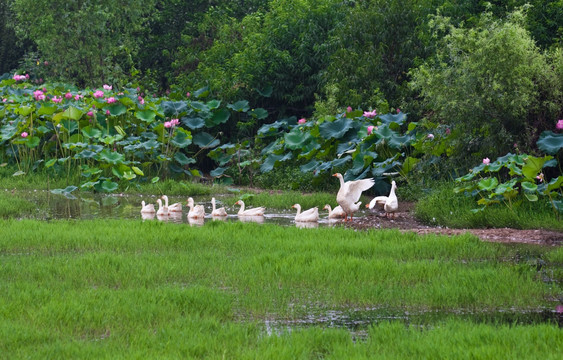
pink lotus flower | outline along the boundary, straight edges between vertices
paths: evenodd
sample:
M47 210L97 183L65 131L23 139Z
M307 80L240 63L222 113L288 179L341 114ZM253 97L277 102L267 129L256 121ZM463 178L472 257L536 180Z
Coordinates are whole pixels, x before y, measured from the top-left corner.
M93 115L93 112L91 111L90 111L86 114L90 117L94 116Z
M142 96L138 96L138 100L141 105L145 104L143 103L145 102L143 97Z
M110 85L104 84L103 87L104 90L112 90L112 86Z
M190 92L187 92L186 94L186 98L187 96L188 98L191 96Z
M179 119L171 119L170 123L172 127L174 127L180 124Z
M563 130L563 119L562 119L558 120L558 121L556 125L556 129L561 130Z
M431 133L427 135L427 138L431 140L435 139L434 138L434 135Z
M78 94L74 96L74 99L77 101L82 97L84 96Z
M304 118L302 118L298 120L298 124L302 124L301 125L306 123L306 119Z
M45 99L46 97L42 90L37 90L33 92L34 97L36 101L46 100Z
M349 106L347 108L347 113L350 113L352 110L352 108L353 107Z
M396 109L397 113L400 113L402 111L398 108Z
M4 98L2 100L4 103L8 101L6 100L8 99Z
M67 99L70 99L74 96L69 92L68 91L65 95L66 100Z
M369 118L374 118L377 114L376 110L375 109L371 111L364 111L363 116Z
M60 97L54 96L51 100L56 103L61 103L62 101L62 97Z
M168 121L164 123L164 127L167 128L168 128L172 127L171 122Z
M113 97L109 97L107 100L107 102L108 104L115 103L117 100Z
M540 181L541 182L545 181L544 180L544 175L545 174L541 173L537 176L536 175L536 179Z
M29 134L26 132L22 132L21 135L21 137L26 138L27 138Z
M110 111L108 110L106 110L106 115L109 116L110 115Z
M30 77L29 74L26 74L25 77L27 79L31 78Z
M451 134L451 132L450 128L447 128L446 130L446 134L449 135Z
M484 158L482 161L483 164L488 165L490 164L490 159L487 157L488 158Z
M44 61L44 65L47 66L49 65L49 62L48 61Z
M372 134L373 130L376 127L372 125L371 125L367 127L367 134L370 135Z
M98 91L94 92L93 96L96 98L100 98L104 97L104 92L100 90L96 90Z
M15 74L13 77L14 80L16 81L25 80L26 78L26 76L24 75Z

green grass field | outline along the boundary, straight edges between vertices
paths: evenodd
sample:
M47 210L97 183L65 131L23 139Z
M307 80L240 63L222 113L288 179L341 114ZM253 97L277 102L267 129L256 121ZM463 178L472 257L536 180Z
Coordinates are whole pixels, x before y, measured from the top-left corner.
M285 358L524 358L558 358L563 350L563 331L554 323L501 322L486 315L509 310L518 313L554 308L562 294L561 282L563 258L563 248L514 247L482 242L470 235L450 237L383 231L359 232L342 228L301 229L271 225L213 222L201 227L155 222L127 221L66 221L0 220L0 352L4 358ZM408 325L402 320L381 320L366 327L366 336L356 342L348 329L313 324L269 335L265 328L265 320L286 324L335 311L365 310L374 308L393 314L435 312L446 316ZM485 315L462 319L454 314L460 312Z

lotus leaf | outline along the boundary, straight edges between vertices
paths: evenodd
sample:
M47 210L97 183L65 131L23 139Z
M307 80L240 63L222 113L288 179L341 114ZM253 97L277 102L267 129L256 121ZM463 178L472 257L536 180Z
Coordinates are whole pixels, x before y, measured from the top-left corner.
M74 120L76 121L80 119L84 113L84 112L76 108L76 107L71 106L65 110L62 114L62 118L67 119Z
M134 166L132 166L132 170L138 175L140 176L144 176L144 172L139 168Z
M266 119L268 116L268 112L266 109L260 108L255 108L257 109L252 110L250 114L260 120Z
M114 182L109 180L106 180L101 183L98 190L110 193L118 189L118 184Z
M15 109L15 112L20 115L24 117L28 116L33 110L34 109L30 106L19 106L19 107Z
M79 153L78 153L73 157L76 159L91 159L95 157L97 153L89 150L84 150Z
M193 143L197 145L202 148L213 148L219 145L220 143L221 142L210 134L205 132L200 132L202 133L198 133L193 136Z
M545 163L554 158L548 155L542 158L532 156L528 156L527 160L522 168L522 173L526 178L531 180L535 180L536 176L540 173Z
M301 132L298 128L294 128L291 132L285 134L284 138L286 147L293 150L303 148L305 144L311 140L312 136L307 132Z
M237 101L237 102L233 104L228 104L227 107L232 110L238 112L246 112L250 109L249 104L247 100L246 100Z
M155 120L156 114L156 112L152 110L142 110L144 111L139 111L135 112L135 117L142 121L149 123L151 123Z
M184 148L192 143L192 138L191 134L187 131L180 131L180 128L179 130L175 132L175 136L170 140L170 143L175 146L180 148Z
M40 138L36 136L32 136L34 137L29 137L27 143L26 141L26 146L30 148L34 148L38 146L40 142Z
M184 166L190 164L196 163L195 159L191 158L189 158L184 154L180 152L176 152L178 153L175 153L174 158L181 166Z
M485 178L481 180L478 184L479 189L484 190L490 191L496 188L498 184L498 180L496 178L492 177L493 178Z
M539 139L536 144L540 150L544 151L549 154L554 155L558 152L563 148L563 134L556 134L551 131L545 131L541 133L541 134Z
M272 95L273 91L273 87L270 85L263 89L261 89L255 88L255 89L261 96L265 97L269 97Z
M99 129L93 128L90 126L88 126L81 129L82 134L87 138L97 138L101 137L102 133Z
M402 125L406 119L407 118L406 113L401 112L397 114L390 114L390 113L378 116L378 117L383 123L384 124L388 124L395 123L399 125Z
M199 117L183 117L181 120L182 123L192 129L198 129L204 127L206 123L205 120Z
M210 172L210 175L213 177L218 177L222 176L227 169L229 168L226 167L218 167Z
M223 108L215 112L211 118L210 118L206 121L206 125L209 127L215 126L227 122L230 117L230 113L227 109Z
M206 85L206 87L201 88L193 92L193 96L197 98L204 98L208 96L209 94L209 89Z
M61 123L62 127L70 134L79 129L77 128L79 127L77 122L69 119L61 121Z
M332 160L331 165L331 166L336 168L341 166L345 164L347 162L353 159L352 158L350 155L348 155L346 156Z
M145 150L150 150L158 148L160 145L161 144L157 141L153 139L149 140L140 144Z
M311 160L311 161L301 166L300 167L300 171L304 173L307 173L313 171L318 167L321 162L316 160Z
M39 109L37 110L37 114L40 115L51 115L55 113L58 110L58 106L54 104L50 103L43 103Z
M161 106L165 116L170 117L179 117L180 114L188 110L187 103L184 101L162 101Z
M101 161L112 164L116 165L122 163L124 159L124 155L121 154L117 152L111 151L107 149L105 149L100 153L98 155L98 160Z
M197 101L194 101L190 103L190 106L198 112L207 112L210 110L207 105L201 102Z
M345 118L341 118L331 122L323 122L319 127L319 131L321 136L325 139L338 139L344 136L348 130L352 127L353 121L349 119Z

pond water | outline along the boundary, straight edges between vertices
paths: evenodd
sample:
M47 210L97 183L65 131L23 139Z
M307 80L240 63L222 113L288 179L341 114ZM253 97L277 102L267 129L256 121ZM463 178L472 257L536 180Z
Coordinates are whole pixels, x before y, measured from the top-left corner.
M186 205L186 197L169 197L169 204L177 202L182 203L183 212L171 213L167 216L158 216L154 214L141 214L140 210L142 201L153 204L158 209L157 201L159 197L155 195L113 195L87 194L79 196L57 194L53 194L47 191L21 191L17 194L35 203L38 209L35 218L50 220L55 219L142 219L148 221L162 221L182 224L201 225L211 221L238 221L262 223L269 223L281 225L302 227L306 228L324 226L331 226L341 223L341 220L329 220L327 211L319 209L320 218L318 222L294 222L296 211L288 206L288 210L277 210L267 209L263 217L237 217L239 206L234 204L235 200L231 196L223 201L224 196L216 195L216 207L225 207L229 215L225 217L212 217L210 214L212 210L211 196L193 196L195 203L204 205L206 214L205 219L187 219L189 209ZM366 212L362 210L355 214L356 219L365 216Z

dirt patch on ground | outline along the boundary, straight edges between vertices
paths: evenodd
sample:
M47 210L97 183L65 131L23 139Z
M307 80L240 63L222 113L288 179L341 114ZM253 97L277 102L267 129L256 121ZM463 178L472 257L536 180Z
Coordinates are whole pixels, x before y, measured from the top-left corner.
M507 228L475 229L453 229L445 227L439 227L426 225L417 220L413 215L414 203L408 203L402 202L394 218L386 218L383 211L375 211L370 215L355 219L352 223L348 223L347 226L359 229L384 228L386 229L393 228L403 231L410 231L420 234L430 234L455 235L463 234L468 232L475 235L484 241L508 243L521 243L554 246L558 246L563 245L563 232L539 229L529 230L522 230Z

